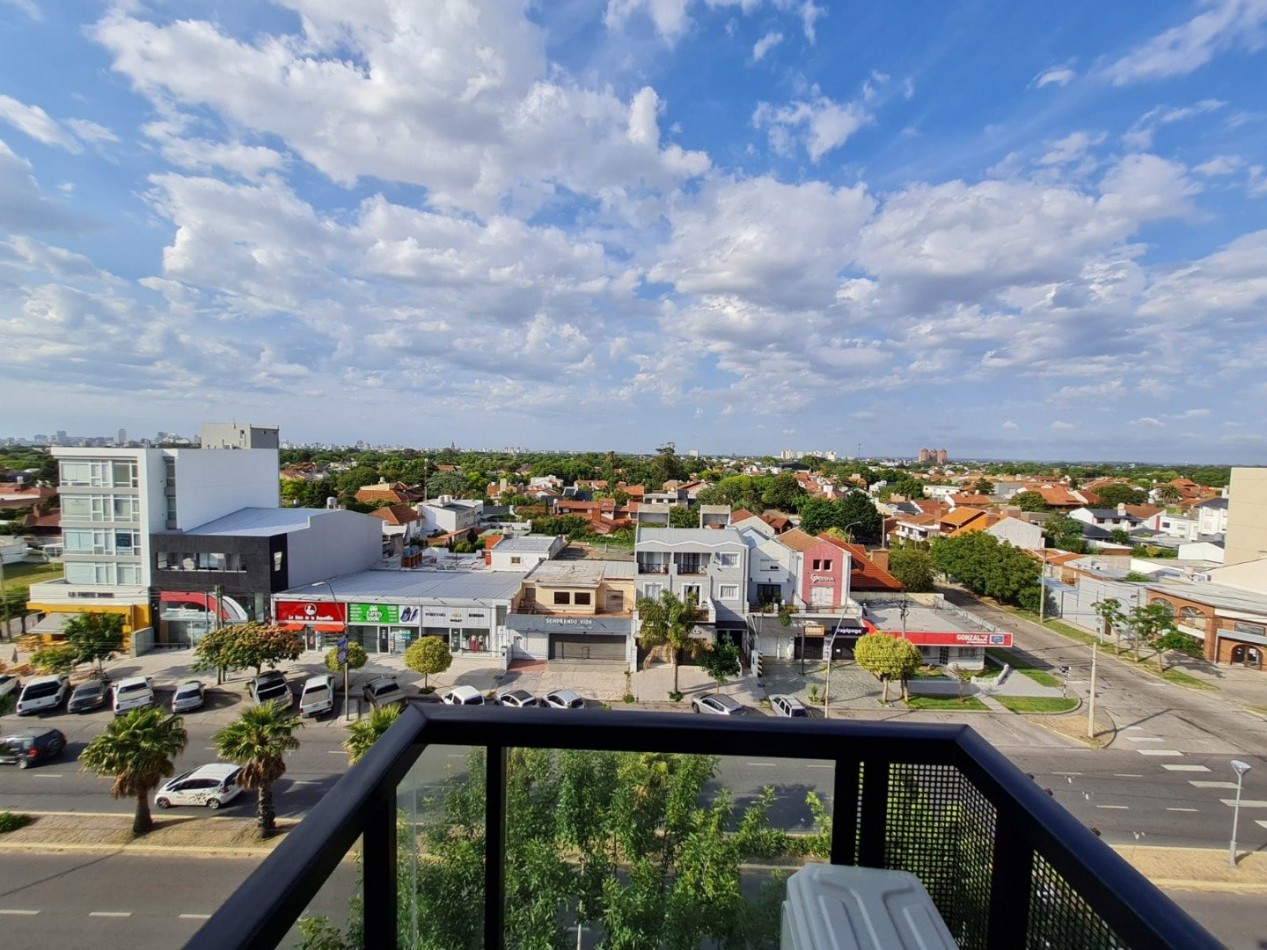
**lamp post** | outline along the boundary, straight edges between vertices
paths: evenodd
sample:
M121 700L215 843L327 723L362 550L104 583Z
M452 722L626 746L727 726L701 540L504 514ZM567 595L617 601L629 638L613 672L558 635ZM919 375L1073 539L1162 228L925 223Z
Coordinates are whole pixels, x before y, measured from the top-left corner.
M1229 863L1234 869L1237 865L1237 850L1236 837L1237 833L1242 789L1242 783L1244 775L1251 770L1252 766L1248 763L1240 760L1232 760L1230 764L1237 777L1236 797L1234 805L1232 833L1229 854Z
M1039 619L1040 625L1045 624L1045 615L1047 568L1047 550L1044 546L1043 551L1042 567L1039 580L1040 592L1040 604Z
M343 669L345 721L350 721L349 668L347 661L347 621L345 613L342 623L343 629L340 639L339 652L341 656L341 665ZM324 584L330 593L333 605L337 608L339 604L338 598L329 579L314 582L313 586Z

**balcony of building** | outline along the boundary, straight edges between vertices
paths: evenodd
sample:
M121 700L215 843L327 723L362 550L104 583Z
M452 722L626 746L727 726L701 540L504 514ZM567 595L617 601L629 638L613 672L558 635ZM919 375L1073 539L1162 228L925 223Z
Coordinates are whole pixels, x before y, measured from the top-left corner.
M299 918L325 914L327 945L375 947L512 946L524 944L530 930L542 947L614 941L613 921L635 929L657 915L676 914L681 926L727 927L731 918L695 921L692 907L717 901L694 877L708 868L684 866L672 900L625 904L639 874L655 874L657 861L636 861L637 843L607 843L589 818L625 796L643 845L662 849L671 835L703 828L717 811L706 801L684 825L670 819L645 821L658 792L670 754L716 764L759 757L785 760L769 781L780 789L811 774L825 806L791 850L783 842L782 867L795 872L807 852L834 865L910 871L922 884L956 943L965 948L1217 947L1212 937L969 727L745 717L730 719L636 712L411 706L187 943L194 950L295 945ZM734 875L718 882L740 905L734 921L770 931L747 935L767 946L778 941L780 882L769 869L780 857L731 863ZM614 754L647 765L645 777L601 782L600 764ZM743 849L769 839L765 832L732 820L717 832ZM720 945L719 940L661 930L682 945ZM538 846L551 834L568 840L561 850L544 852ZM454 775L451 762L466 755L466 773ZM772 884L774 902L755 903ZM691 852L707 865L716 851ZM567 794L588 787L591 799ZM576 776L592 771L588 786Z
M670 559L668 553L656 554L644 554L640 553L636 555L637 570L638 574L669 574Z

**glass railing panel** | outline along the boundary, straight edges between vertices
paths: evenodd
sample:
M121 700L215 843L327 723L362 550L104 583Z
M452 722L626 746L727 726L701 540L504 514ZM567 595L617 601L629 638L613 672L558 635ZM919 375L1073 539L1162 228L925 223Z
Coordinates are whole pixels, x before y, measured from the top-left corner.
M280 947L301 950L335 950L339 948L362 947L361 930L362 877L361 870L362 840L358 839L310 902L304 913L280 943Z

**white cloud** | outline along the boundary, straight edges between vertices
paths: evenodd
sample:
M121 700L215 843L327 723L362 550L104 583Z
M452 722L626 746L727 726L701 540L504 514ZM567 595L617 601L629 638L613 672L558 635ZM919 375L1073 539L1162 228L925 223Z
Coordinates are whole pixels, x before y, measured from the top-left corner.
M0 229L19 234L45 230L60 230L77 227L78 223L57 204L49 200L42 192L29 162L15 154L4 141L0 140Z
M1203 0L1199 5L1204 10L1191 19L1152 38L1109 66L1106 72L1115 86L1187 74L1199 69L1219 54L1233 49L1254 52L1262 48L1267 40L1262 26L1267 19L1267 0Z
M1203 408L1194 408L1183 411L1178 417L1186 419L1199 418L1204 418L1210 416L1210 410Z
M756 128L768 128L771 146L777 153L788 154L794 139L803 145L812 161L817 162L827 153L843 145L854 132L874 118L860 102L838 103L825 96L820 95L808 101L798 101L777 108L765 102L759 103L753 115L753 123Z
M608 0L604 21L609 30L619 30L624 28L630 18L636 13L643 13L651 19L657 33L669 44L673 44L687 31L690 22L686 10L692 0Z
M1126 215L1137 221L1142 221L1187 215L1191 209L1188 199L1201 190L1201 186L1187 177L1184 165L1149 154L1130 154L1107 171L1100 184L1101 196L1098 203L1109 213Z
M1258 317L1267 307L1267 230L1260 230L1239 237L1209 256L1161 272L1147 291L1139 307L1140 314L1199 328L1211 320L1218 320L1225 326L1233 319L1250 320L1255 332L1259 330Z
M805 0L800 6L800 13L804 34L808 41L812 44L816 42L816 22L827 14L826 8L818 6L811 0Z
M1006 430L1015 430L1019 429L1019 425L1014 421L1010 420L1007 420L1002 423L1002 428Z
M1203 163L1193 166L1193 170L1207 177L1222 176L1232 174L1244 166L1244 160L1237 156L1219 155Z
M1216 99L1204 99L1191 106L1177 108L1157 107L1148 112L1133 124L1131 128L1122 137L1124 143L1137 150L1145 150L1152 147L1154 134L1159 127L1187 120L1222 109L1227 103Z
M1075 430L1079 427L1075 424L1058 420L1051 423L1050 428L1057 431L1070 431Z
M1091 148L1102 143L1106 137L1105 133L1093 134L1083 131L1076 131L1051 144L1049 151L1037 160L1036 164L1041 166L1062 165L1080 161L1085 157Z
M1050 85L1064 86L1076 78L1076 72L1067 66L1051 67L1034 78L1033 84L1038 88Z
M1067 401L1088 398L1098 400L1110 398L1120 398L1126 394L1126 390L1123 380L1118 378L1096 383L1077 386L1064 386L1053 395L1053 399L1060 401Z
M1165 428L1164 423L1153 417L1146 416L1131 420L1129 424L1133 426L1145 428Z
M0 121L4 121L28 136L46 145L56 146L72 152L81 151L81 145L74 135L68 132L39 106L28 105L6 95L0 95Z
M779 32L771 31L762 36L754 45L752 52L752 57L753 61L761 61L768 52L783 42L784 38L783 34Z

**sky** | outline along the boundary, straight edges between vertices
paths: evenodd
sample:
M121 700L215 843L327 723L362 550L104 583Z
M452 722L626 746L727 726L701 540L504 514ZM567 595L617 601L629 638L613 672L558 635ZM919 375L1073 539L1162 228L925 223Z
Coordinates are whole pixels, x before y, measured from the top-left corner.
M278 424L287 441L646 451L667 441L708 454L813 451L909 456L928 446L962 457L1267 463L1267 0L1022 3L1006 0L817 3L812 0L273 0L0 1L0 435L195 432L201 420Z

